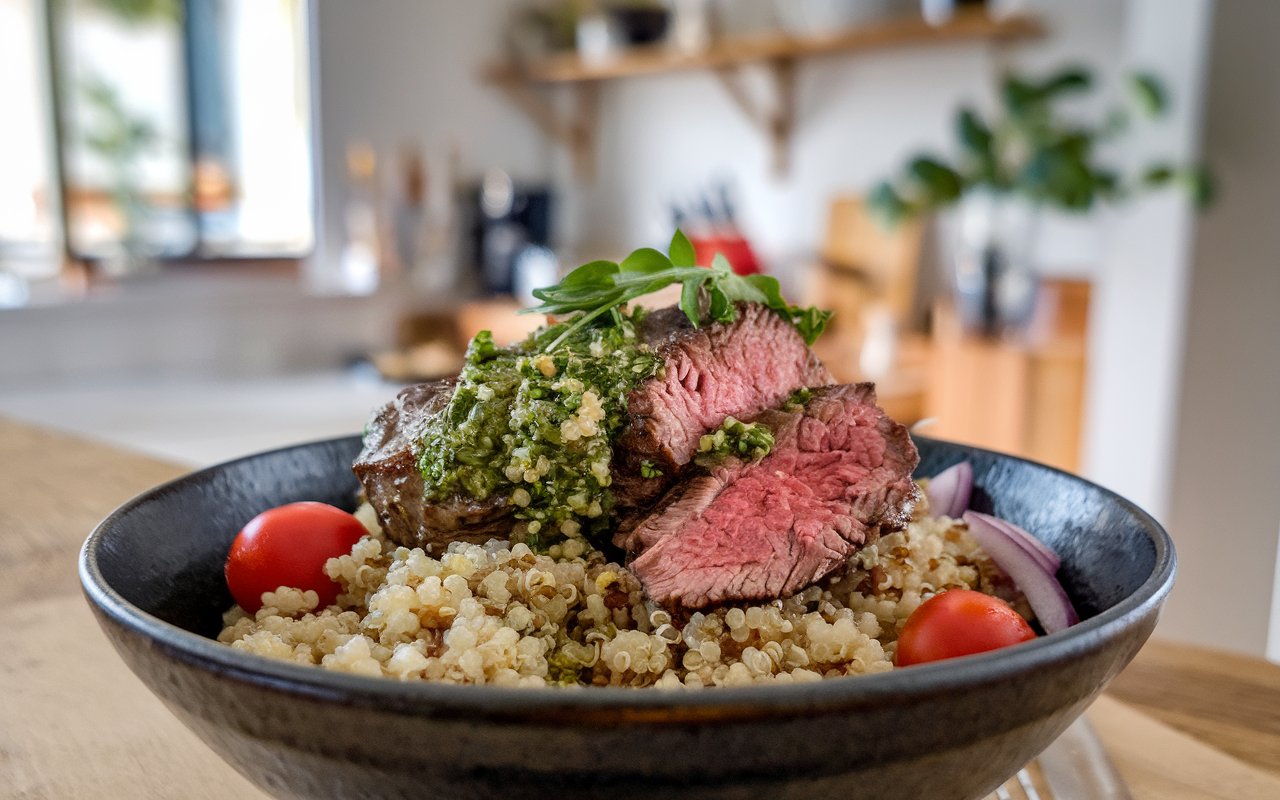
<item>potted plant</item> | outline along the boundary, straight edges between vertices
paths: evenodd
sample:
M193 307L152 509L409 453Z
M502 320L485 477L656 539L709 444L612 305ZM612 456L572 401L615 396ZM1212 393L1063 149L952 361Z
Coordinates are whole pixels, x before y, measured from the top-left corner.
M910 159L899 178L878 184L868 199L873 211L888 225L922 214L954 208L947 221L952 234L954 285L958 312L967 329L991 336L1026 323L1033 308L1037 281L1030 262L1037 226L1046 208L1082 213L1103 202L1116 203L1147 189L1169 185L1183 186L1201 206L1209 201L1212 186L1204 169L1157 161L1130 175L1108 164L1102 146L1124 136L1138 119L1160 117L1167 108L1167 92L1153 75L1137 73L1127 78L1128 102L1111 110L1100 122L1084 122L1061 113L1061 101L1092 91L1094 78L1086 68L1066 68L1041 80L1010 73L1001 80L998 112L987 118L971 107L961 107L954 122L960 152L952 162L925 153Z

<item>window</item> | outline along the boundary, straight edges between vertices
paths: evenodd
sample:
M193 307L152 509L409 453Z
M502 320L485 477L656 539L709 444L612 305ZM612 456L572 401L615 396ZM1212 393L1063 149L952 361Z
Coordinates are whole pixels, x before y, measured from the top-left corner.
M0 254L21 247L54 249L59 235L72 256L108 263L133 260L301 256L314 240L309 9L306 0L0 0L0 58L10 74L28 78L0 83L0 103L21 111L0 127L0 147L21 156L0 166Z
M0 74L11 76L31 76L25 80L0 80L0 108L5 109L5 120L0 126L0 276L9 278L0 282L0 305L16 304L17 299L4 300L16 285L17 277L36 278L52 274L57 268L55 228L56 215L48 99L42 88L48 83L42 56L43 4L38 0L0 0Z

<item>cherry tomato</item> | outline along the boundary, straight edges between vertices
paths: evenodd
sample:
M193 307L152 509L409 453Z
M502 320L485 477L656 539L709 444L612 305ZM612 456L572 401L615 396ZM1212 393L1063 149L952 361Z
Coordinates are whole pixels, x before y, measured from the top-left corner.
M297 502L267 510L255 517L239 532L232 545L225 569L226 580L231 594L244 610L253 615L262 605L261 594L283 586L316 591L322 608L334 602L341 587L324 574L323 567L328 559L349 553L353 544L366 534L366 529L354 516L333 506L317 502Z
M976 591L953 589L934 596L920 605L909 617L899 637L896 662L900 667L988 651L1015 644L1035 638L1036 634L1027 622L1003 600Z

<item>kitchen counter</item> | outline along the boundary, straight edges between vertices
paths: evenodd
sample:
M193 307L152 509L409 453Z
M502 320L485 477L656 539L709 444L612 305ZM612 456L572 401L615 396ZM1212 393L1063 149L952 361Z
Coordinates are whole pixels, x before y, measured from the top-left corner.
M76 558L80 544L96 522L129 497L186 471L185 466L111 445L0 417L0 600L4 605L4 644L0 654L0 797L261 798L261 794L197 739L128 670L97 628L77 585ZM1135 798L1280 798L1280 666L1248 658L1156 640L1147 646L1088 714Z
M392 398L401 386L380 379L371 368L363 369L333 369L267 377L155 377L14 388L0 386L0 414L37 425L95 439L180 464L202 467L249 453L300 442L359 433L373 410Z

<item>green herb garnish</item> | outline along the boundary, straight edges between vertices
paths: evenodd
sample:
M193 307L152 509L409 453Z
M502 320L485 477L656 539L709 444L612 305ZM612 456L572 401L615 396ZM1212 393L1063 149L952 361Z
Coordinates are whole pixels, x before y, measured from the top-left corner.
M662 471L649 460L643 460L640 466L640 472L641 476L647 479L657 478L662 476Z
M831 316L831 312L812 307L805 308L788 304L782 296L777 278L760 274L741 276L734 273L727 259L721 254L715 255L709 268L696 266L693 246L681 230L676 230L666 255L652 248L640 248L620 262L593 261L570 272L559 284L535 290L532 294L543 303L522 312L558 315L576 314L561 333L542 349L550 353L579 330L608 315L616 325L620 323L620 307L635 299L674 284L682 284L680 307L695 327L701 324L704 314L715 322L733 322L738 317L734 302L753 302L765 305L790 322L810 345L819 337Z
M468 346L465 362L447 407L427 420L418 436L418 464L428 500L440 500L457 495L484 502L496 496L512 507L513 516L524 523L524 542L539 552L560 545L569 558L583 549L570 540L603 540L612 507L612 440L626 419L627 398L634 387L657 372L661 361L638 338L634 329L640 313L622 316L619 325L580 330L553 353L542 352L541 344L559 336L564 324L541 329L522 342L498 348L488 330L479 332Z

